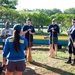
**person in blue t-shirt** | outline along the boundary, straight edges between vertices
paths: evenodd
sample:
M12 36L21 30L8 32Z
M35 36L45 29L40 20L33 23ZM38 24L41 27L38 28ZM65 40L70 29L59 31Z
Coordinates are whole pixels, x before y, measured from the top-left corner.
M25 59L27 52L28 45L27 40L28 39L26 39L21 36L20 37L21 31L21 26L20 25L16 25L12 28L14 29L13 34L13 36L8 37L5 42L5 44L3 50L3 65L7 66L6 67L6 75L13 75L13 72L16 71L16 75L22 75L22 73L25 69L26 67L25 60L27 59ZM7 64L6 62L7 59Z
M50 32L50 50L52 50L53 49L52 44L54 44L55 54L56 55L57 55L58 45L57 47L58 41L58 39L59 27L56 23L56 20L54 18L52 21L52 24L50 24L47 31ZM52 39L53 39L53 40L52 41Z
M35 33L34 25L33 27L31 24L31 19L29 17L26 21L26 24L28 25L23 26L23 29L22 29L25 34L24 38L25 37L27 39L28 43L28 51L30 47L30 51L31 49L32 44L33 42L33 36Z
M73 46L73 42L75 42L75 19L72 19L72 26L68 29L67 33L69 37L68 48L69 57L67 62L66 63L68 64L75 65L75 46L74 48L75 43ZM72 60L72 53L74 55L74 59L72 63L72 61L71 58Z

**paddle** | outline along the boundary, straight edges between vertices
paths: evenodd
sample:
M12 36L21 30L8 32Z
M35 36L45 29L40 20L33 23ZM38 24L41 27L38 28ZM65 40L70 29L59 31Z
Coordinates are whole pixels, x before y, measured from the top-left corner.
M30 43L31 37L30 36L31 36L29 32L29 45L28 57L27 61L30 62L34 61L32 60L31 51L31 41Z
M55 58L55 54L53 46L53 37L54 39L53 35L53 31L52 33L52 47L50 51L50 56L51 58Z

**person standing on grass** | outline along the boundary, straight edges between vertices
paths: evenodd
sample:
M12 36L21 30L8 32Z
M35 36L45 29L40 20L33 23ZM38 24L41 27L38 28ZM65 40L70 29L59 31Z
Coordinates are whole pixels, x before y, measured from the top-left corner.
M28 46L27 39L23 38L20 34L21 34L21 26L19 25L14 25L13 29L14 31L13 32L13 36L8 37L5 42L5 44L3 50L3 65L7 66L6 67L6 74L4 75L13 75L13 72L16 71L16 75L22 75L22 73L25 69L26 67L25 60L27 53L27 48L28 48L27 44ZM6 62L7 59L7 64Z
M75 65L75 48L73 43L75 40L75 19L72 19L72 26L68 29L67 33L69 37L68 48L69 57L67 62L66 63L68 64ZM72 52L74 56L74 58L73 62L72 62L71 58L72 60Z
M58 44L57 46L58 42L58 39L59 27L56 23L56 20L54 18L52 21L52 24L50 24L47 31L50 32L50 50L53 50L52 43L52 34L53 36L53 41L55 52L56 57L57 56Z
M1 31L1 35L0 36L3 40L3 45L4 47L5 40L6 38L12 35L13 31L9 28L10 24L11 23L7 22L5 24L5 28Z
M24 38L25 37L27 39L28 43L28 48L27 50L28 52L30 47L30 51L33 44L33 35L35 34L35 30L33 25L32 27L31 20L29 17L26 21L26 25L22 27L24 28L22 29L24 33L25 32Z

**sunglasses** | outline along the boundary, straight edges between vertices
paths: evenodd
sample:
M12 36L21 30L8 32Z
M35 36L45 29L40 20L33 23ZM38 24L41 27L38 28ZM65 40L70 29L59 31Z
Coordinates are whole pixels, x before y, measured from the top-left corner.
M74 21L73 23L75 23Z

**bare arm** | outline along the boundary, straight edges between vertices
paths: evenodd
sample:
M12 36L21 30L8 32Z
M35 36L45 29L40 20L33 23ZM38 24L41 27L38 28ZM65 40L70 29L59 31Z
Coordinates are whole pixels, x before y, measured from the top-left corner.
M29 33L33 35L36 34L30 31Z
M6 65L6 59L7 58L3 57L3 63L2 64L3 66Z

